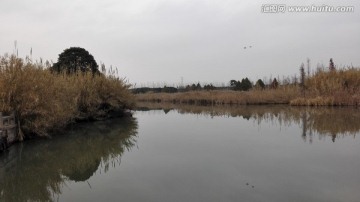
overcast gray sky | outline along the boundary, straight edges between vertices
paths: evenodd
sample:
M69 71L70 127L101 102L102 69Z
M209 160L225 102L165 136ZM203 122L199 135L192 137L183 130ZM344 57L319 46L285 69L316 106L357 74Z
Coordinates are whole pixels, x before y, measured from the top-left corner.
M41 58L56 61L58 56L64 49L75 46L85 48L100 62L118 67L119 75L138 85L157 83L179 84L182 77L184 83L197 82L227 83L231 79L240 79L247 76L252 80L273 76L290 76L298 73L299 65L309 57L314 70L318 62L327 66L330 58L334 58L335 64L339 66L351 65L360 67L360 2L347 0L327 1L314 0L310 1L279 0L275 1L232 0L76 0L0 0L0 54L12 53L14 49L14 41L17 40L19 56L29 55L31 47L34 59ZM354 12L337 13L333 12L292 13L287 11L283 13L263 13L261 9L263 4L284 4L288 6L326 5L333 6L354 6Z

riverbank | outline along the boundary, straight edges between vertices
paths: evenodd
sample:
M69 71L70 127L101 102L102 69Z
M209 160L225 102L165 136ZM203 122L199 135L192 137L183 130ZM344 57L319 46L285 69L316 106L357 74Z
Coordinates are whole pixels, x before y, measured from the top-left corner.
M152 92L140 94L136 94L136 100L139 102L149 102L172 103L184 104L207 105L252 105L275 104L284 104L298 106L360 106L360 70L356 68L348 69L329 71L319 71L313 75L305 79L303 85L300 83L292 83L280 84L275 88L269 87L261 89L257 88L253 88L248 91L218 90L202 90L185 92L169 93L154 93Z
M332 95L307 95L303 97L295 87L293 91L271 90L267 90L259 91L257 90L245 92L232 91L228 90L224 91L195 91L191 92L167 93L155 93L137 94L136 97L137 102L147 102L170 103L184 104L203 105L258 105L279 104L283 104L295 106L360 106L360 95L358 94L336 93Z
M22 59L15 56L0 56L0 111L5 114L15 111L16 119L16 123L18 128L17 141L22 141L23 139L36 136L47 136L52 133L63 130L68 125L79 121L83 121L103 119L107 118L115 113L119 115L124 114L127 109L132 109L135 105L134 97L129 90L130 85L123 80L110 75L86 73L68 74L51 73L49 69L51 63L33 62L29 59Z
M206 105L241 105L256 104L260 105L265 104L289 104L292 99L296 98L298 93L290 89L278 89L274 90L254 91L238 91L224 90L202 91L196 91L173 93L155 93L137 94L135 97L138 102L147 102L174 103L183 104Z

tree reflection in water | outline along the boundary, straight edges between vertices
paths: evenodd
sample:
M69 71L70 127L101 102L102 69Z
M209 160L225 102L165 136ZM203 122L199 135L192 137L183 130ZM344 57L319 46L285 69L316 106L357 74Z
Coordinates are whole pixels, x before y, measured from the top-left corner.
M333 142L340 137L349 136L355 136L360 130L360 109L352 107L294 107L283 105L231 106L228 105L224 106L207 106L185 105L161 103L144 103L146 102L138 104L140 110L162 109L167 112L172 109L182 114L189 113L213 117L217 116L234 117L241 117L247 120L251 119L255 121L259 124L264 121L283 125L290 125L295 124L302 128L302 138L306 141L312 142L313 134L317 133L320 138L330 136Z
M78 181L86 181L97 172L107 172L109 167L119 165L121 156L125 151L130 149L136 144L137 126L136 120L132 118L125 118L121 119L116 119L100 122L89 123L76 125L76 128L64 135L55 136L50 140L43 140L29 141L22 144L14 145L9 152L0 155L0 201L51 201L56 195L61 193L61 189L67 180Z

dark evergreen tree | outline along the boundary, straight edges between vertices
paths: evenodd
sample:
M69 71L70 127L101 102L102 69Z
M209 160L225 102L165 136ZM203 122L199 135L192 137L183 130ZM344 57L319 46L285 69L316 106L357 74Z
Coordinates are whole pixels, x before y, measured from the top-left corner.
M233 89L231 90L240 91L247 91L252 88L252 84L250 80L247 78L245 78L240 81L232 80L230 82L230 87Z
M304 97L305 95L305 75L304 64L302 63L300 67L300 86L301 92L303 95Z
M235 81L233 88L233 90L238 91L242 90L242 86L240 81Z
M185 91L191 91L192 90L190 85L186 85L184 92Z
M96 62L94 58L88 51L83 48L77 47L73 47L66 49L59 55L58 60L51 68L52 71L60 73L60 72L73 73L80 71L83 72L88 72L97 73L99 72L97 63Z
M252 88L252 84L250 80L246 77L245 79L242 79L241 83L240 87L241 85L241 90L246 91L250 90Z
M213 90L215 90L215 87L211 84L207 84L209 85L204 85L204 89L208 91Z
M256 88L259 89L264 89L265 87L265 86L264 82L260 79L258 79L255 85Z
M199 82L196 86L196 90L201 90L202 88Z
M273 89L277 89L279 84L278 83L277 79L275 78L274 78L271 84L271 88Z
M230 82L230 86L233 87L235 87L238 81L234 80L231 80Z
M333 60L334 59L330 58L329 69L330 71L334 71L335 70L335 66L333 62Z

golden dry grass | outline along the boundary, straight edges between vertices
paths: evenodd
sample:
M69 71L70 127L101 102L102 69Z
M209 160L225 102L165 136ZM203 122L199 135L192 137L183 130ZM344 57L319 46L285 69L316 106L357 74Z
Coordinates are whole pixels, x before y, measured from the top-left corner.
M316 74L305 80L305 95L301 91L300 86L292 84L280 86L276 89L266 89L262 90L254 88L249 91L215 90L213 91L195 91L175 93L154 93L136 94L136 100L140 102L165 102L186 104L207 105L213 104L218 105L222 105L226 104L235 105L264 104L284 104L310 106L345 106L347 105L356 106L360 105L360 70L353 68L328 72L322 71L317 72Z
M22 140L26 136L32 135L45 136L51 131L61 129L78 119L87 119L105 116L109 111L120 110L134 106L134 100L132 95L128 90L129 86L123 80L115 78L111 76L94 76L91 74L80 74L76 75L56 74L51 73L43 64L34 63L29 60L24 60L11 55L0 56L0 111L6 113L11 111L15 111L18 121L20 131L18 140Z
M175 93L156 93L136 94L136 101L161 102L166 102L187 104L208 105L212 104L219 105L229 104L232 105L260 104L288 104L290 101L298 96L298 92L291 87L283 87L278 89L266 90L252 90L247 92L239 91L224 90L220 91L216 90L212 91L195 91Z
M342 106L349 105L356 106L360 105L360 69L353 68L351 69L342 69L340 70L327 72L323 71L318 72L313 76L307 79L305 84L306 88L305 97L300 97L295 99L290 102L291 105L323 106Z

